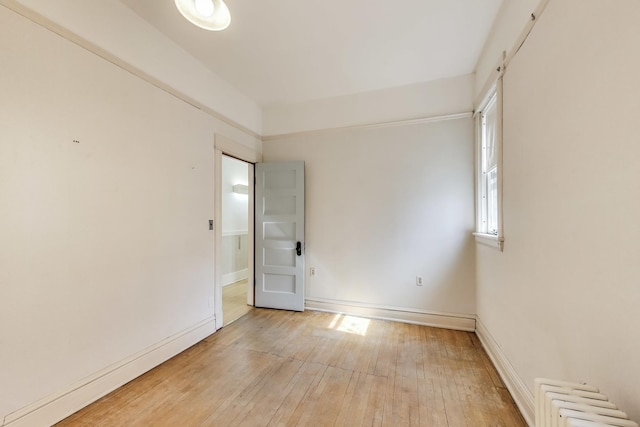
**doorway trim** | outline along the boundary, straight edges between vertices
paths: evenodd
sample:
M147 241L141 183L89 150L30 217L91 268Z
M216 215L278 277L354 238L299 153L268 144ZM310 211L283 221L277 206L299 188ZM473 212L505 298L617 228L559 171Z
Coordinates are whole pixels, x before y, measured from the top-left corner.
M217 330L223 327L222 284L222 256L221 252L222 242L222 156L227 155L249 163L254 164L262 161L262 153L223 135L215 133L214 138L214 273L214 301L215 329ZM254 168L249 166L249 208L248 238L249 242L248 265L248 286L253 290L254 272L254 215ZM247 304L254 305L254 292L247 292Z

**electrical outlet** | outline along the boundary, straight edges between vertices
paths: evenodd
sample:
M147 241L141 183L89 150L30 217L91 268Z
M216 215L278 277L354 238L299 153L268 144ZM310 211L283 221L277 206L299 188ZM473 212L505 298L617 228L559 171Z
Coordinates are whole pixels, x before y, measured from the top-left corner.
M423 284L423 277L421 276L416 276L416 286L422 286Z
M315 276L316 272L316 271L315 267L310 267L310 275L311 277Z

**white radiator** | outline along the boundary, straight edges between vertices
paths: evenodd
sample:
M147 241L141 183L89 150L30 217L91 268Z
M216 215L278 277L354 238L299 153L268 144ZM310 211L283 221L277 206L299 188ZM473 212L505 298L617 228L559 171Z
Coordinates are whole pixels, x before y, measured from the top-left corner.
M630 420L625 412L619 410L615 404L611 403L605 395L599 393L598 388L588 385L548 379L538 378L535 382L535 402L536 406L535 419L536 427L602 427L607 426L630 427L639 427L637 423Z

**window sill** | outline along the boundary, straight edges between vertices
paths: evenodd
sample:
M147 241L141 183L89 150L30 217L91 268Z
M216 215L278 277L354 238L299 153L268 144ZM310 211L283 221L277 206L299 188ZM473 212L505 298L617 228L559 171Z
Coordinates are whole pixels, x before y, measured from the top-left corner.
M476 241L478 243L492 247L503 251L504 245L504 238L496 235L483 233L473 233Z

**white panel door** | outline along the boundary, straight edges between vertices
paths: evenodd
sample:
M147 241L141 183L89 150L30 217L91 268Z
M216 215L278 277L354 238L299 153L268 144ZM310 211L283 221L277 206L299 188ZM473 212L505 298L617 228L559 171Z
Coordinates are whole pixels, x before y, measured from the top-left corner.
M255 306L260 307L304 311L304 162L289 162L257 163L255 171L256 183L255 198Z

